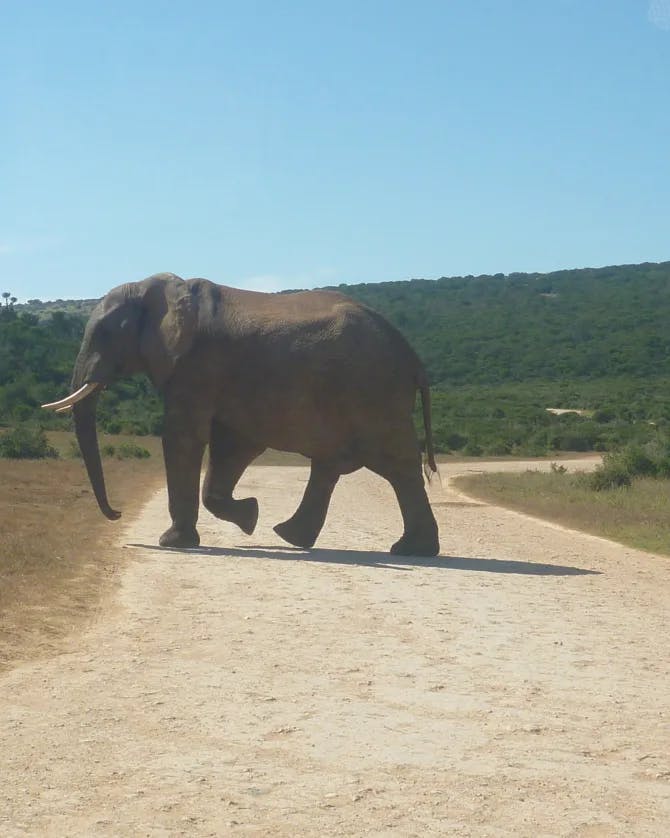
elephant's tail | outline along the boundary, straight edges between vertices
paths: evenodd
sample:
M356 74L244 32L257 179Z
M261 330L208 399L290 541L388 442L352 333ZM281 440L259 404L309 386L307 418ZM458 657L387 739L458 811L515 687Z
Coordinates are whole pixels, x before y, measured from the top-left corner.
M421 398L425 438L426 461L424 464L424 470L427 480L430 482L434 474L438 472L434 450L432 432L431 407L431 400L430 389L425 374L422 374L418 384Z

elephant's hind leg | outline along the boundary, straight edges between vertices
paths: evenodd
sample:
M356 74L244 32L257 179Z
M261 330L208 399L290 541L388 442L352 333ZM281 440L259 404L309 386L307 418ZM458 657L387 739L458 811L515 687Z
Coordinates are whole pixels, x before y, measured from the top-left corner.
M439 553L439 538L437 524L429 503L421 475L393 474L387 476L396 494L403 518L404 530L402 537L391 546L390 553L397 555L433 557Z
M313 546L324 524L332 494L340 475L339 471L330 466L313 460L309 480L299 507L290 519L273 527L275 532L286 541L298 547L309 548Z
M209 463L203 486L203 505L216 517L236 524L248 535L254 531L258 518L258 503L256 498L234 499L232 493L241 476L248 466L264 449L244 439L233 431L214 421L212 427L210 442Z
M403 519L404 531L402 537L391 547L390 552L397 555L433 557L439 553L439 535L436 521L429 503L424 484L421 467L421 459L413 428L411 434L407 432L403 440L399 440L398 444L389 449L388 455L369 465L370 469L390 482L396 495ZM398 451L408 452L403 456L399 456Z

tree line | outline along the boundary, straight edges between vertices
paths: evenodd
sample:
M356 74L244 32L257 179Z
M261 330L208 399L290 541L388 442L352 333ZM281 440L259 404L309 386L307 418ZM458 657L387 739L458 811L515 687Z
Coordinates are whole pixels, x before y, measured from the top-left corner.
M607 450L631 442L647 442L670 429L670 335L666 324L670 310L670 261L538 274L502 274L342 286L338 289L382 312L407 337L425 363L433 389L434 434L438 450L478 454L538 454L568 450ZM46 427L67 427L68 419L39 410L39 405L66 393L87 314L94 301L64 301L61 310L39 301L20 307L13 304L9 293L0 309L0 426L11 427L28 420ZM99 412L100 427L108 432L159 433L161 425L161 404L146 378L140 377L115 384L102 395ZM552 415L546 408L580 409L581 414Z

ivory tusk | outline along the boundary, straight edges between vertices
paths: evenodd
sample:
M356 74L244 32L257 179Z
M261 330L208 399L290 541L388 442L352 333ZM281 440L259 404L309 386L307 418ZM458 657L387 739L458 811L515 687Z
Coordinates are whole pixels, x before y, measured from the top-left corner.
M56 408L55 411L57 413L64 413L72 410L72 405L65 405L64 407Z
M52 403L43 404L42 407L46 409L50 409L59 410L68 408L85 398L94 390L98 388L99 384L90 382L85 384L75 392L60 400Z

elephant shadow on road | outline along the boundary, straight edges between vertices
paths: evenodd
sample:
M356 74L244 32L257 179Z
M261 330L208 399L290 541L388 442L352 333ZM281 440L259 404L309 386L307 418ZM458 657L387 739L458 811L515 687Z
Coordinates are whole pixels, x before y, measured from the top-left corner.
M341 550L326 548L315 548L308 550L300 548L253 545L246 547L234 547L226 548L201 546L196 548L177 549L137 543L129 543L128 547L194 556L219 556L223 558L266 559L282 561L296 561L371 567L400 571L410 571L414 568L425 568L536 576L567 576L600 575L600 571L571 566L502 559L448 556L439 556L430 558L398 556L379 551L355 550Z

